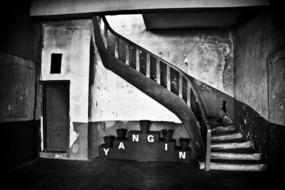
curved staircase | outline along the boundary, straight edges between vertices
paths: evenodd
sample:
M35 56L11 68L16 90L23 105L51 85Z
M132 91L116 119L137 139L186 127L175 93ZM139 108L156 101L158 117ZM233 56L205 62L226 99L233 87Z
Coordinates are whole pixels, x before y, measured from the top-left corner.
M164 106L178 116L189 135L192 150L191 155L191 160L200 160L200 169L211 170L209 169L228 170L241 170L245 171L254 170L264 170L266 166L258 163L261 159L261 155L253 150L252 142L244 140L241 134L236 129L234 125L225 125L216 121L208 123L206 112L199 94L192 82L190 77L178 68L134 43L112 30L105 17L93 17L94 33L92 45L96 46L101 57L104 66L115 73ZM100 145L101 155L106 156L106 145ZM114 158L118 157L117 150L111 148L110 150L115 157ZM134 142L130 142L131 138L127 138L125 143L132 147ZM160 141L155 141L158 145L159 149L163 149L163 145L159 145ZM145 146L151 149L149 145L145 145L141 144L140 146ZM137 148L133 148L132 152L136 152ZM116 145L119 146L118 142L115 140Z

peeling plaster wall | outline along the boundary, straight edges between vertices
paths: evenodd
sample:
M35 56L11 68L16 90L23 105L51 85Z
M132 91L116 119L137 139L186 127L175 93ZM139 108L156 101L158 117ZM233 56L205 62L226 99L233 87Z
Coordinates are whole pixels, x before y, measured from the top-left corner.
M146 31L143 19L141 15L119 15L117 16L107 16L107 19L110 25L115 31L160 57L175 65L182 70L197 79L229 95L233 96L234 83L233 82L233 51L232 34L230 31L216 30L200 30L196 29L188 30L172 30L150 31Z
M42 25L44 34L43 41L42 59L41 80L45 81L50 80L70 80L70 107L70 131L69 144L70 148L69 152L71 158L80 158L87 159L87 134L88 112L88 101L89 79L90 40L91 36L91 20L71 20L67 21L48 22ZM62 53L62 57L61 74L50 74L51 62L51 53Z
M90 30L90 21L86 20L80 20L76 21L70 21L50 23L46 23L43 25L44 35L43 39L42 62L42 69L41 80L45 81L48 80L70 80L70 115L71 121L78 122L88 122L88 102L89 60ZM62 59L61 74L50 74L51 62L51 53L62 53Z
M277 11L275 8L282 7L277 5L274 9L269 9L247 22L238 27L236 32L235 39L235 93L236 100L235 107L236 123L247 138L252 139L257 148L263 152L268 160L271 168L276 166L277 170L282 165L284 169L285 151L285 143L284 139L285 133L285 124L284 120L285 116L284 105L285 101L284 88L285 84L284 79L285 68L284 63L285 52L284 50L285 44L284 15L284 10Z
M275 110L270 110L268 106L268 99L275 95L270 91L268 95L268 84L273 85L272 81L268 81L268 73L269 71L267 65L269 56L279 50L284 46L284 31L277 28L272 16L268 11L258 16L240 27L237 31L235 39L235 95L236 99L250 106L258 113L267 120L276 124L285 125L283 118L277 119L268 118L268 113ZM273 109L280 109L285 102L279 102L282 104ZM273 72L283 72L281 67L277 70ZM270 75L273 76L277 74L271 72ZM284 79L280 78L281 82Z
M90 89L90 95L92 100L90 102L90 112L91 110L89 121L94 122L101 121L124 120L122 121L139 120L146 119L150 120L161 121L170 121L180 123L180 120L170 111L123 79L118 76L114 73L108 70L103 66L99 53L96 50L95 57L95 64L93 77L92 85Z

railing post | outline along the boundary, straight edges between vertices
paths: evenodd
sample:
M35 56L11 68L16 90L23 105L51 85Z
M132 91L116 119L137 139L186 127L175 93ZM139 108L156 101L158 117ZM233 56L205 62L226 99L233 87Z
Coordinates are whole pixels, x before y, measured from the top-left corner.
M179 91L179 96L181 99L183 95L181 94L183 93L182 90L183 90L182 81L183 81L181 72L179 72L179 87L178 85Z
M115 50L114 55L115 53L115 58L118 58L118 53L119 55L118 51L119 53L119 39L116 35L115 37Z
M129 54L130 56L129 51L129 46L130 45L126 44L126 54L125 61L126 65L129 65Z
M167 65L166 69L166 73L167 77L166 76L167 82L166 80L167 84L167 88L170 92L171 90L171 81L170 72L170 68L167 64L166 67Z
M211 131L211 129L207 129L207 134L206 147L206 151L205 166L205 170L208 171L210 170L210 164L211 148L211 134L212 136Z
M160 59L156 58L156 79L158 84L161 84L161 80L159 79L161 79L160 74Z
M108 46L108 30L105 22L104 25L104 34L105 44L105 48L109 47Z
M140 71L140 60L139 62L140 58L139 60L140 56L140 50L136 48L136 69L139 73Z
M149 78L150 78L150 55L148 52L146 55L146 77Z
M189 85L189 81L187 81L187 104L190 108L191 106L191 89Z

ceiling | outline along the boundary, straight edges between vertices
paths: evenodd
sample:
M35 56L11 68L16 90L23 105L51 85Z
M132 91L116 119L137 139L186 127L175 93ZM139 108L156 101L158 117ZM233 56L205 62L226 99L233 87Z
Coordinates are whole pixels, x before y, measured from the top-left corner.
M149 13L143 14L143 18L145 23L146 29L150 30L159 29L170 29L193 28L225 28L233 26L243 20L250 17L258 12L263 7L251 8L227 9L200 9L196 10L194 9L183 12L175 12L153 13Z

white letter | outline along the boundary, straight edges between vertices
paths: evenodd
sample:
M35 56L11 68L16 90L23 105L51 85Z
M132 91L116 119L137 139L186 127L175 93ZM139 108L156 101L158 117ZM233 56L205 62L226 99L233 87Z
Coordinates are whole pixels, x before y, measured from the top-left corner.
M165 151L169 150L168 149L168 145L169 144L165 143Z
M181 159L186 159L186 152L179 152L179 159L180 159L183 158Z
M153 135L149 135L147 138L148 142L154 142L154 138Z
M107 156L109 149L110 148L104 149L106 148L103 148L105 155L106 156Z
M133 134L132 137L132 141L134 142L135 141L139 142L139 135L137 135Z
M123 142L120 142L118 149L125 149Z

